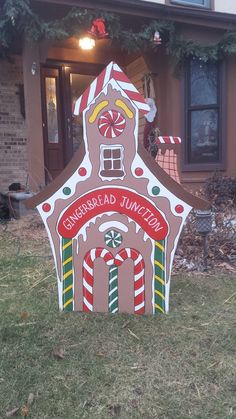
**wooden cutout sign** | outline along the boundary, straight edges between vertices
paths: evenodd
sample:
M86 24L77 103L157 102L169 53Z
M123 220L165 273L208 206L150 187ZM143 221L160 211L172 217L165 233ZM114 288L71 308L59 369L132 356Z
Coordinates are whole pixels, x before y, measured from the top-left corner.
M75 116L83 112L84 150L79 150L63 173L43 191L28 201L28 207L36 206L45 224L49 237L57 269L59 301L60 309L68 311L102 312L151 313L167 312L169 308L170 277L173 260L179 236L186 218L192 207L203 209L209 207L208 203L188 193L154 162L145 150L138 150L138 125L139 111L145 113L149 111L148 105L117 64L111 62L76 102L74 110Z

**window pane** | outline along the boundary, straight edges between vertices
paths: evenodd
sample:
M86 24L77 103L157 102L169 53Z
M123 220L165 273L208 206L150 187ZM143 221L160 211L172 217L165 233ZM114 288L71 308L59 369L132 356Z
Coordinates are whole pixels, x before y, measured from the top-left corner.
M58 127L57 106L56 84L56 79L53 77L46 77L45 81L46 89L46 100L47 120L48 142L51 143L58 143L59 141Z
M203 63L200 59L192 58L190 65L190 106L198 105L202 105L217 104L217 85L218 77L217 64L213 63Z
M205 7L209 7L210 5L210 4L209 0L172 0L172 3L182 4L191 5L196 5Z
M189 159L191 163L211 163L219 161L219 154L218 131L218 111L214 109L210 110L192 111L190 115L191 133L189 152Z

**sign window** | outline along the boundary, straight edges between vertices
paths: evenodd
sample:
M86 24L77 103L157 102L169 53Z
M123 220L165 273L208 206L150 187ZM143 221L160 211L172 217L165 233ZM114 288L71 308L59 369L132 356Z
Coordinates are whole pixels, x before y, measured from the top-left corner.
M123 159L124 153L123 146L117 145L115 145L108 147L104 145L101 145L100 154L100 175L103 177L110 177L115 178L115 177L119 178L123 177L125 173L124 172Z

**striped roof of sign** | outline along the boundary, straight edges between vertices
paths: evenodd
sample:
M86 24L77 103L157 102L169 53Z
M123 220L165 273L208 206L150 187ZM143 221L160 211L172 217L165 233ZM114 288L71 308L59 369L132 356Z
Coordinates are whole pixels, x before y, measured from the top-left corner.
M156 140L156 143L159 144L179 144L181 143L181 139L180 137L172 136L158 136Z
M138 91L121 69L115 62L111 62L98 76L77 100L75 103L74 112L75 115L78 115L84 111L88 106L98 95L113 78L116 81L118 85L127 95L133 102L142 113L145 114L150 111L150 108L143 97Z

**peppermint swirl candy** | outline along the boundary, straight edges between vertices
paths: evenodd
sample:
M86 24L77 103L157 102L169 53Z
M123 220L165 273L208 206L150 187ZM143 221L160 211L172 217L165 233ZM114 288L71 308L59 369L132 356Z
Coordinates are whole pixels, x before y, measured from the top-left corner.
M110 111L105 111L100 117L98 121L98 127L101 135L107 138L114 138L120 136L123 132L125 128L126 124L126 121L124 116L119 112L115 110L108 110Z
M104 239L107 246L113 248L119 247L121 244L123 239L121 234L117 231L115 230L109 230L105 235Z

